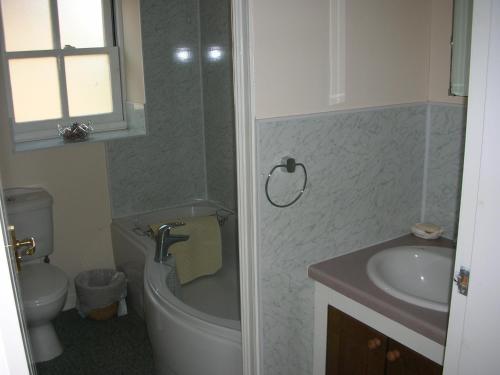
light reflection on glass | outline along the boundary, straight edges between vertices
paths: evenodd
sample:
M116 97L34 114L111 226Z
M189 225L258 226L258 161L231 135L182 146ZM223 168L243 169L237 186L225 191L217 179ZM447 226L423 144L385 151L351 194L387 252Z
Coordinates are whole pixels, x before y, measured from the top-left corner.
M192 57L192 53L190 49L185 47L180 47L175 50L175 58L178 62L185 63L191 61Z
M207 56L210 61L217 61L222 59L223 55L223 50L221 47L217 46L212 46L214 47L209 47L208 50Z

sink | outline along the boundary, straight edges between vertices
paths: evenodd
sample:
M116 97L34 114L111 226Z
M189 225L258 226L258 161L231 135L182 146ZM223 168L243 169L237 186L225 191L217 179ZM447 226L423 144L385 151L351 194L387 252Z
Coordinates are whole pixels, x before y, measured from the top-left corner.
M378 287L394 297L409 303L422 307L448 313L452 279L454 249L431 246L401 246L384 250L372 256L367 263L367 273L371 281Z

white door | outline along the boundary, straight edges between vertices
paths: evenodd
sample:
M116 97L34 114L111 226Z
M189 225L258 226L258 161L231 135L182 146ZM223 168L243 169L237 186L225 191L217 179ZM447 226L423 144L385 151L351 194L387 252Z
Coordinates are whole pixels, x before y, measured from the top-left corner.
M11 375L20 375L37 374L31 354L24 318L21 307L20 300L17 290L17 278L15 274L15 265L12 258L12 251L9 246L9 241L6 228L6 218L2 187L0 178L0 306L0 374Z
M468 297L459 294L455 285L453 289L444 366L444 373L448 375L463 374L500 374L500 242L498 236L500 232L500 0L474 0L474 13L467 127L461 207L455 272L463 265L471 269Z

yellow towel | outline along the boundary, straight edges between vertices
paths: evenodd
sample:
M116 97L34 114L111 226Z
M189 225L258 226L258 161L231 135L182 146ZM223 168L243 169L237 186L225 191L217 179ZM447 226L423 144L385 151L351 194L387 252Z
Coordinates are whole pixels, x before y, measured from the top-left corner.
M187 283L201 276L213 274L219 270L222 266L222 261L221 238L219 225L215 216L198 217L186 218L174 220L183 222L187 225L177 227L171 230L171 235L189 235L189 240L182 242L175 243L169 248L169 252L175 256L176 260L177 271L181 284ZM155 236L158 228L165 223L149 225Z

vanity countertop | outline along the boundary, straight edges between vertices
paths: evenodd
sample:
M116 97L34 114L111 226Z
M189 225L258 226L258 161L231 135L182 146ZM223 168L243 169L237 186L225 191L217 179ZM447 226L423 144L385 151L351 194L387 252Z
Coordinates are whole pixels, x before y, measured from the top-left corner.
M409 245L418 246L434 246L455 248L454 243L450 240L442 238L437 240L424 240L411 235L405 236L379 244L365 248L355 252L324 261L310 266L308 272L310 278L383 315L399 323L441 345L445 343L448 318L448 313L435 311L408 303L393 297L377 287L369 278L366 271L366 265L371 256L387 248Z

